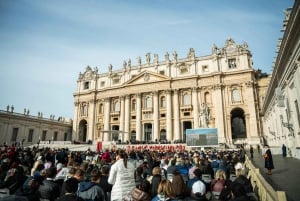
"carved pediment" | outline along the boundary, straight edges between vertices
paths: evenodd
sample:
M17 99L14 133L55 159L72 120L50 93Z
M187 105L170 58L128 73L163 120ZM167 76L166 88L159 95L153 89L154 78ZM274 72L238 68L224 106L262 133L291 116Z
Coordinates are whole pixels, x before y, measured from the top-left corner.
M140 84L151 83L163 81L167 81L171 79L167 76L156 73L149 71L144 71L142 72L133 78L129 80L129 81L124 84L127 85L131 85Z

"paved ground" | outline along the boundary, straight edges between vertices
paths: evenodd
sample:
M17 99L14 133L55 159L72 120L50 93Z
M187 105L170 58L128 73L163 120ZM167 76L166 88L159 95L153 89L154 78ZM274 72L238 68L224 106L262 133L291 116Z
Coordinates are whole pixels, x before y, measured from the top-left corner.
M300 160L293 158L285 158L281 156L283 155L273 155L273 160L275 169L273 170L272 175L270 175L264 174L268 171L264 168L264 158L255 150L254 154L254 158L252 160L255 167L259 168L261 173L266 180L274 189L275 190L282 191L286 191L287 201L300 201ZM247 150L247 154L250 159L250 154Z

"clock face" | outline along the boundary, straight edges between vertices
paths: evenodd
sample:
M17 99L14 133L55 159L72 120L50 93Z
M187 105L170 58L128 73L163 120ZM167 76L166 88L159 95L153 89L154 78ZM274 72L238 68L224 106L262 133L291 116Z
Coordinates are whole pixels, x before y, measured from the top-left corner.
M229 45L226 49L227 52L230 53L234 52L236 49L235 45Z
M85 77L88 78L90 78L91 74L91 72L89 71L85 73Z

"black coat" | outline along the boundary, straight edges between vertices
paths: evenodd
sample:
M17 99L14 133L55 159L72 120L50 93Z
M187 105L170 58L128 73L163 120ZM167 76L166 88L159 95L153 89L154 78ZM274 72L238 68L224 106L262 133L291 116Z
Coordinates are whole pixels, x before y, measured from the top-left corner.
M267 150L264 157L265 159L265 168L270 169L274 169L274 166L272 156L270 149L267 149Z
M51 201L53 201L57 199L60 195L60 186L55 181L51 180L47 180L45 179L39 187L38 191L40 198L47 199Z

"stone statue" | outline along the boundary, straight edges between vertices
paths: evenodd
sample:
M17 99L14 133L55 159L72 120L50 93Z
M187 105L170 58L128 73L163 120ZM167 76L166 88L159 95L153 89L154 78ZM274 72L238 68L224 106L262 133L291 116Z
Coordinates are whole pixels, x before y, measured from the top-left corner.
M127 66L130 68L131 68L131 59L129 59L128 62Z
M217 46L214 44L213 43L212 50L212 54L217 54Z
M7 112L9 112L10 107L11 106L7 105Z
M206 104L207 103L202 103L200 109L199 121L201 129L202 128L208 128L209 113L208 108Z
M26 115L26 108L24 108L24 115Z
M27 113L28 116L30 112L28 108Z
M12 104L11 108L11 112L15 111L14 110L14 106Z
M147 53L146 56L146 60L147 64L150 64L151 59L150 54L151 53Z
M123 69L125 69L127 65L126 61L124 59L123 64Z
M174 60L177 61L177 59L178 55L176 51L174 51L173 56Z
M190 48L189 51L188 58L195 58L195 52L193 48Z
M94 70L97 74L98 72L98 68L99 67L95 66Z
M169 61L169 53L167 51L165 54L165 60L168 61Z
M154 63L158 63L158 54L154 54Z
M140 56L136 59L139 61L137 62L139 66L140 64L141 66L141 57Z
M112 64L109 64L108 69L111 73L112 70Z

